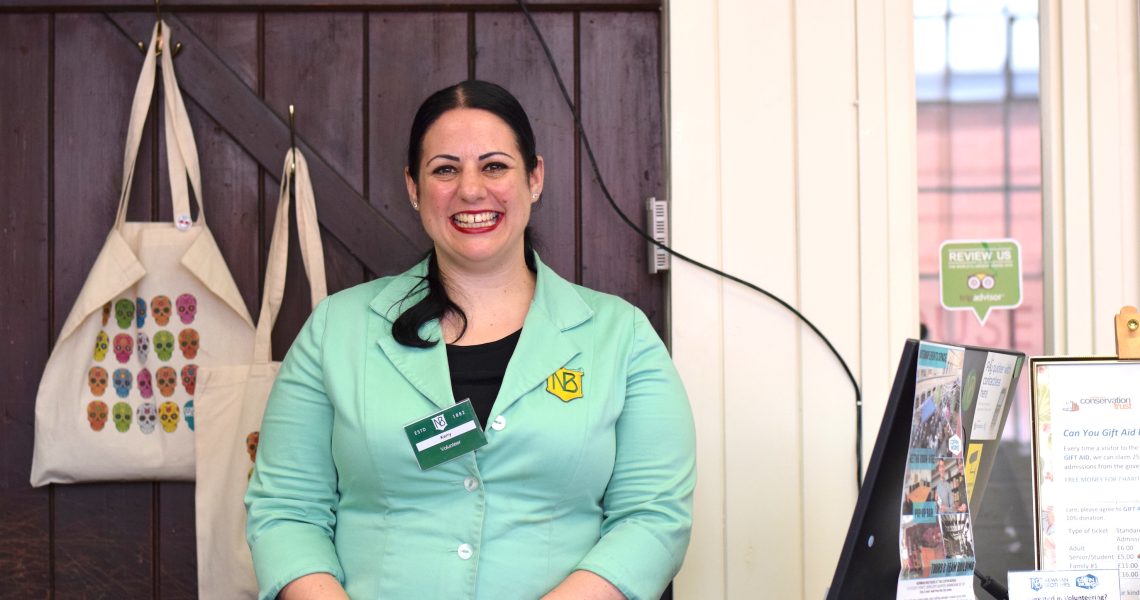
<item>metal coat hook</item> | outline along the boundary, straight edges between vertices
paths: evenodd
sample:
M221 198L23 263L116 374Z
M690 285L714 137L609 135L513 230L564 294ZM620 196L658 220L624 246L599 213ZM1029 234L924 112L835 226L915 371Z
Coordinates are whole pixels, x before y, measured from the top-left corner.
M289 171L291 176L295 173L296 163L295 122L295 112L294 105L290 104L288 109L289 113L290 143L290 147L293 153L290 159Z
M163 50L162 43L162 24L160 10L160 0L155 0L155 9L156 21L158 25L158 35L155 46L155 52L156 56L160 56ZM173 50L171 56L173 58L177 56L181 50L182 44L179 42L174 44ZM138 41L137 46L141 52L146 53L146 44L142 41Z

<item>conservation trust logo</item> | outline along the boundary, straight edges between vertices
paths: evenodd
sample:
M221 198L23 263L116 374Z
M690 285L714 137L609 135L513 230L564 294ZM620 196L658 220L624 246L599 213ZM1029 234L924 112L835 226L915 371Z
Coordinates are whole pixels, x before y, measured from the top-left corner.
M1121 410L1130 410L1132 407L1132 402L1130 397L1113 396L1114 397L1095 396L1085 398L1080 398L1078 402L1079 407L1096 406L1110 406L1114 409Z

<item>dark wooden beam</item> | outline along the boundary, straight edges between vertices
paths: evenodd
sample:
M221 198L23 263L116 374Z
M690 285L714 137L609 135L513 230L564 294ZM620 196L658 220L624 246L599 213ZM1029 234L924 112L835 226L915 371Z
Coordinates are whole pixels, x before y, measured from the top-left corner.
M191 9L215 11L238 10L242 11L287 10L292 12L307 10L428 10L437 12L443 10L518 10L518 4L511 0L354 0L346 2L331 0L259 0L252 2L229 3L222 0L176 0L162 3L163 12ZM154 4L152 0L0 0L0 10L45 11L106 11L141 10L153 12ZM528 0L528 5L538 10L606 11L611 10L659 10L663 8L662 0Z
M258 97L212 50L174 15L164 14L164 20L172 30L172 40L183 44L175 62L180 88L214 119L271 175L279 174L290 140L288 124ZM332 235L342 242L363 265L375 274L387 274L393 265L411 265L420 254L409 238L376 210L327 163L317 151L298 137L297 145L307 159L318 204L319 220ZM154 24L153 13L108 13L108 17L124 33L124 44L135 40L149 40Z

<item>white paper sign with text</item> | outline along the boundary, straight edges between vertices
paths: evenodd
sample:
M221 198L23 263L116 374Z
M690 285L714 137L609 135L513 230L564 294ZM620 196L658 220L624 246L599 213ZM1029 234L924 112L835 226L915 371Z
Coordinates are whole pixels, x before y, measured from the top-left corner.
M1035 408L1038 563L1043 570L1119 570L1119 596L1125 599L1140 600L1140 363L1105 360L1033 359L1033 381Z
M1008 582L1009 600L1120 600L1121 597L1117 570L1105 570L1053 571L1012 571L1008 573Z

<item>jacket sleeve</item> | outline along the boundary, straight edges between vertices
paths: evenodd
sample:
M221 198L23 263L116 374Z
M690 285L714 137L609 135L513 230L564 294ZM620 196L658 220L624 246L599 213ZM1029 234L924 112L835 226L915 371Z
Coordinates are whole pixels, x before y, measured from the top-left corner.
M578 569L591 571L610 581L630 600L656 600L680 567L689 543L692 518L692 497L695 484L695 436L691 410L681 381L666 349L641 311L635 309L632 346L628 359L625 404L616 424L616 454L614 470L603 498L603 520L600 540L579 564Z
M345 581L333 542L338 500L337 477L331 447L333 409L324 387L322 360L323 331L329 305L327 299L318 306L300 332L282 364L271 392L262 423L255 466L245 498L247 513L246 535L251 550L262 599L273 599L287 583L306 574L325 572Z

